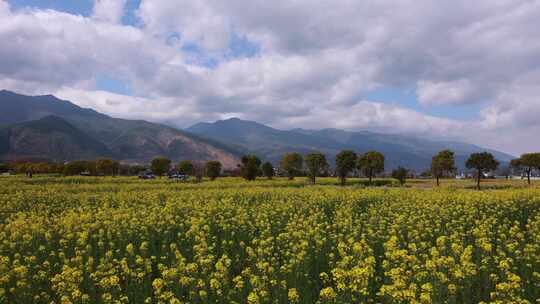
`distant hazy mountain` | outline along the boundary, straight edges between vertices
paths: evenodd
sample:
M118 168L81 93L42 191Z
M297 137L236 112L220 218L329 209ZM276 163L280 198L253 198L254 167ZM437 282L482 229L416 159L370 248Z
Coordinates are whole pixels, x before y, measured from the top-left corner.
M226 145L166 126L139 120L129 120L113 118L90 109L84 109L68 101L61 100L51 95L41 96L26 96L7 91L0 91L0 152L0 159L14 159L24 157L37 157L58 160L89 159L99 157L113 157L120 160L135 162L147 162L155 156L166 156L176 161L185 159L200 160L219 160L228 168L236 167L239 152Z
M352 149L358 153L362 153L371 150L377 150L385 154L387 170L400 166L404 166L419 171L429 168L432 156L439 151L447 148L453 150L456 154L456 160L459 167L463 168L464 161L472 152L489 151L493 153L497 159L507 163L513 156L504 153L482 148L474 145L458 142L436 141L409 136L377 133L364 131L358 132L352 132L335 129L311 130L298 129L288 130L279 130L254 122L233 118L212 123L199 123L189 127L187 131L209 138L224 142L234 143L277 164L282 155L287 152L294 152L307 153L311 151L319 151L325 153L333 164L335 155L342 149Z

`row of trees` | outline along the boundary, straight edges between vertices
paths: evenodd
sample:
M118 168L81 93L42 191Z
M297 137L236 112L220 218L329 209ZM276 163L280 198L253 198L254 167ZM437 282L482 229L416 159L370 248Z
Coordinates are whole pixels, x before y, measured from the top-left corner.
M357 170L369 179L370 184L372 182L372 178L383 172L385 167L385 157L381 152L375 151L370 151L359 155L351 150L345 150L340 152L336 155L335 166L335 174L338 178L342 186L346 183L346 178L352 173ZM317 176L326 175L324 172L328 171L329 166L325 155L319 152L314 152L306 155L305 158L299 153L288 153L284 155L280 162L280 168L291 180L302 173L305 167L305 173L313 184ZM467 160L465 165L469 169L476 171L477 183L477 187L480 188L480 180L483 175L498 168L499 163L490 152L482 152L480 153L472 153ZM432 174L436 179L438 187L440 185L439 180L442 177L448 176L456 173L455 157L454 152L447 150L443 150L438 153L432 158L431 169ZM242 176L249 180L253 180L258 175L261 169L264 175L271 179L274 174L274 169L271 163L264 163L260 169L261 163L260 159L254 155L247 155L242 158L240 170ZM399 167L393 170L391 176L399 181L403 184L410 171L403 167ZM525 169L524 164L527 163L520 160L519 165Z
M480 180L484 174L498 169L499 163L490 152L481 152L479 153L472 153L466 161L465 165L467 169L475 170L475 173L477 181L477 188L480 189ZM454 152L447 150L442 150L432 158L431 169L432 174L436 179L437 186L439 186L439 178L456 173L455 159Z
M13 162L8 165L0 164L0 170L5 171L9 170L18 173L58 173L66 175L78 175L85 172L91 175L135 175L148 168L142 166L121 164L117 161L110 159L100 159L92 161L72 161L65 164L41 162ZM370 183L374 177L383 172L385 167L385 158L383 154L377 151L370 151L363 154L357 154L351 150L343 150L336 155L335 166L335 174L343 186L347 177L353 172L358 171L368 178ZM305 174L313 184L316 180L316 177L329 175L329 166L326 156L319 152L313 152L304 156L299 153L285 153L280 162L280 169L291 180L300 175ZM204 162L183 160L173 167L171 159L160 157L156 157L151 161L150 168L154 174L161 176L173 170L186 175L194 175L199 182L204 175L213 180L220 176L223 168L221 162L213 160ZM263 163L256 155L250 154L242 157L236 173L248 180L252 180L261 175L271 179L276 173L273 165L269 162ZM475 171L478 189L483 175L498 168L499 163L490 152L471 153L465 164L467 168ZM431 164L431 173L439 187L439 179L456 173L455 154L449 150L443 150L433 156ZM510 162L510 168L516 173L526 175L529 185L531 175L534 169L540 171L540 153L526 153ZM403 183L409 174L409 170L400 167L392 171L392 176Z
M468 169L472 169L476 171L475 173L477 180L477 188L480 188L480 179L484 174L497 169L500 164L491 153L485 152L479 153L472 153L465 164ZM524 153L519 158L511 160L509 166L512 170L514 174L526 175L528 183L529 185L531 183L530 178L533 170L538 170L540 173L540 153ZM455 164L454 153L449 150L443 150L433 157L431 167L432 174L437 179L437 185L439 185L439 179L440 177L455 173L456 169Z
M375 175L384 171L384 155L376 151L371 151L359 156L353 151L349 150L345 150L340 152L336 157L335 171L342 184L345 184L346 178L352 172L357 169L361 170L371 181ZM280 161L280 168L289 179L293 180L295 177L305 173L311 182L315 183L317 177L323 175L328 175L329 165L326 157L323 153L317 152L308 153L305 157L298 153L294 152L285 154ZM260 159L255 155L251 154L242 157L239 167L241 176L248 180L252 180L261 174L271 179L275 174L274 166L269 162L262 163Z

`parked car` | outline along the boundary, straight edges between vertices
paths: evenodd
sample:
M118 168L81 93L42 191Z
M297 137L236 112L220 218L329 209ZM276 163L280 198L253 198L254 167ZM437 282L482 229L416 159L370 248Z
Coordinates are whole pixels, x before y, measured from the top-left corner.
M142 171L144 172L140 172L138 176L140 180L141 179L155 179L155 175L150 171Z
M171 173L168 175L169 179L176 179L184 181L188 179L189 177L190 176L178 173Z

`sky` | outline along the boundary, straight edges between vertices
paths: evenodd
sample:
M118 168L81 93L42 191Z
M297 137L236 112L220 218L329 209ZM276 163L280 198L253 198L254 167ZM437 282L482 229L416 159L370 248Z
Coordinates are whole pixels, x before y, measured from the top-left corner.
M116 117L154 121L183 128L200 121L212 121L234 117L257 121L280 129L299 128L335 128L407 134L439 139L464 141L518 155L540 149L540 1L522 0L433 1L415 0L318 0L77 0L0 0L0 88L33 95L50 94Z

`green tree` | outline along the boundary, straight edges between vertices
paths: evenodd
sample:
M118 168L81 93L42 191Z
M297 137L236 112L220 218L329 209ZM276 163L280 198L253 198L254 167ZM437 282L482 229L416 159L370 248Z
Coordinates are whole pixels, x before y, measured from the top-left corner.
M244 179L249 180L255 180L256 178L260 173L261 160L255 155L251 154L249 155L244 155L241 159L241 164L239 164L240 174Z
M120 169L121 165L119 161L114 160L112 166L112 175L113 177L119 175L120 171Z
M4 173L9 171L9 166L7 164L1 163L0 164L0 173Z
M466 162L466 167L469 169L475 169L477 174L477 189L480 190L480 179L483 174L498 169L499 163L490 152L482 152L480 153L472 153Z
M515 158L517 159L512 159L509 164L509 166L512 172L512 174L520 174L518 175L522 176L524 172L526 173L520 158Z
M194 173L194 166L192 162L187 160L183 160L176 166L176 170L180 173L186 175L193 175Z
M96 170L98 174L109 175L114 175L114 160L110 159L100 159L96 160Z
M311 182L311 183L315 184L316 178L318 176L322 174L324 170L327 170L328 166L328 164L325 155L319 152L315 152L308 154L305 159L306 166L308 171L308 176Z
M163 174L167 173L170 169L171 164L171 160L167 158L163 157L157 157L152 160L151 165L151 169L153 173L161 177Z
M436 177L436 183L439 187L439 178L452 173L456 171L454 152L447 150L441 150L437 155L433 156L431 164L431 170L432 174Z
M289 180L293 180L295 176L299 175L301 173L303 166L303 160L302 156L298 153L294 152L295 153L288 153L284 155L280 163L280 166L283 171L285 171L289 179Z
M194 161L192 162L193 166L193 174L195 178L195 181L198 183L202 182L204 174L205 174L205 163L202 161Z
M94 160L90 161L82 161L85 163L86 169L85 171L87 171L91 174L89 175L95 176L98 174L97 169L97 162Z
M369 151L362 155L358 160L358 167L362 172L366 176L369 178L369 182L371 185L372 179L375 175L384 171L384 165L385 159L383 154L377 151Z
M74 160L76 161L71 161L65 165L64 166L63 174L67 176L72 175L78 175L85 171L90 171L88 172L92 173L90 166L91 166L91 163L86 161L80 161Z
M342 186L345 185L347 176L355 169L356 165L357 157L356 153L350 150L343 150L336 155L336 174L339 179Z
M205 165L205 170L206 176L212 180L212 181L216 179L216 178L220 176L222 168L222 164L218 161L207 161Z
M127 174L130 175L137 175L143 171L147 170L147 167L140 165L139 165L128 166L128 170Z
M539 169L540 171L540 153L525 153L520 156L520 158L512 160L510 163L510 166L526 173L527 177L528 184L530 185L531 181L530 180L530 176L532 172L533 169Z
M265 162L262 166L262 171L263 175L267 177L268 179L272 179L272 178L274 175L274 169L273 165L269 162Z
M398 180L400 184L401 185L405 184L406 178L408 177L409 173L409 171L405 168L401 167L397 167L399 168L394 169L391 174L393 178Z

